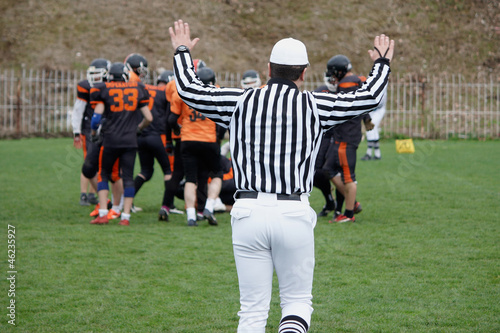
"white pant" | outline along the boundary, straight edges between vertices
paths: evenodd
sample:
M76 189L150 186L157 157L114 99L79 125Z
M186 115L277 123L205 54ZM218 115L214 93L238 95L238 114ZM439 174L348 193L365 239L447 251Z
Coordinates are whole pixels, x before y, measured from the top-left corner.
M374 125L374 128L371 130L366 132L366 135L367 141L378 141L380 138L380 124L384 116L386 111L387 95L387 87L385 93L385 94L383 99L378 108L370 113L371 121Z
M274 194L260 193L257 199L237 199L231 212L232 235L233 247L239 283L241 308L238 314L240 318L237 333L264 333L270 305L272 289L273 267L278 277L282 312L282 318L289 315L295 315L301 317L309 326L312 312L312 291L314 264L314 235L313 230L316 223L317 216L310 206L308 200L308 195L301 195L301 201L278 200Z

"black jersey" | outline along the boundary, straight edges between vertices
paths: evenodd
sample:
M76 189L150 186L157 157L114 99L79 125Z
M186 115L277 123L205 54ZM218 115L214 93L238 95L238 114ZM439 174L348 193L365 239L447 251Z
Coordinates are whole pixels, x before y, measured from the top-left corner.
M90 133L91 129L90 125L92 116L94 111L90 103L90 94L91 86L88 80L83 80L78 83L77 88L77 98L85 102L86 104L83 116L82 117L81 127L80 129L82 134Z
M145 86L148 91L150 95L149 108L151 111L153 117L153 121L146 128L142 130L142 136L153 135L157 135L166 134L167 128L167 122L168 116L170 112L170 104L166 97L166 91L165 87L160 87L152 85L146 84Z
M333 135L336 142L345 142L353 145L358 146L362 138L361 123L365 118L371 119L368 113L366 115L359 117L351 119L335 127L334 130ZM360 77L356 75L349 75L340 80L337 87L337 93L340 94L346 93L353 92L360 88L366 80L366 78L362 76Z
M105 109L103 116L104 121L103 128L103 145L106 147L123 148L130 147L137 147L137 127L141 120L140 111L139 109L144 106L148 106L150 96L144 85L139 82L114 82L104 82L96 84L91 90L91 104L94 108L98 103L104 103Z

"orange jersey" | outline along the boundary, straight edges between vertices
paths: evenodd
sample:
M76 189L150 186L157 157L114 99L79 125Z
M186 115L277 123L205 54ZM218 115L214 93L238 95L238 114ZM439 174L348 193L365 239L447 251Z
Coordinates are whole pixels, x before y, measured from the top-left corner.
M127 81L132 82L141 82L141 80L139 76L134 72L133 71L129 71L129 80Z
M175 80L172 80L168 82L166 86L165 91L167 99L170 103L170 104L172 108L172 96L177 94L176 83L175 85ZM172 132L171 135L172 139L178 139L182 136L178 135L177 135ZM182 125L182 120L180 116L177 124Z
M216 124L214 122L195 110L186 105L179 96L176 89L171 93L171 112L180 116L179 117L181 128L181 141L217 142Z

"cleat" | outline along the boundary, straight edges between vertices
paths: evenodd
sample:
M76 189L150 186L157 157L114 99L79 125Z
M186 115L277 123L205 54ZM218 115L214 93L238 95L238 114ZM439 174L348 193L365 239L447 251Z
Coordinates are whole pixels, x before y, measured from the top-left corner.
M94 209L90 214L91 217L98 216L99 212L98 213L100 206L100 205L101 204L97 203ZM107 209L110 210L112 208L111 201L108 199Z
M358 202L356 202L355 205L354 210L354 214L358 214L362 212L362 207L360 203Z
M217 198L214 205L214 213L219 213L226 212L226 207L224 203L222 202L220 198Z
M331 212L335 210L335 203L331 203L329 204L325 204L325 205L321 211L318 214L319 217L324 217L328 215Z
M97 204L94 209L90 214L91 217L94 217L99 215L99 210L100 206L101 205Z
M91 205L95 205L99 203L98 197L93 193L89 193L88 196L88 201Z
M367 160L371 160L373 158L369 155L367 154L360 159L365 161Z
M139 207L137 207L134 205L132 205L131 210L132 213L136 213L142 211L143 211L143 209Z
M89 206L90 204L90 203L86 194L81 194L80 200L79 204L82 206Z
M197 212L196 221L200 221L205 220L205 218L202 212Z
M169 217L168 219L169 214L168 210L166 208L162 207L159 212L158 219L160 221L169 221Z
M217 226L218 224L216 219L213 213L208 210L209 209L204 209L203 214L204 217L208 220L209 224L213 226Z
M183 211L178 209L174 206L175 207L168 208L168 213L171 214L176 214L183 215L184 213Z
M381 156L379 157L376 156L372 159L376 160L380 160L381 158Z
M337 223L354 222L355 222L355 217L350 218L342 214L335 218L335 222Z
M107 216L98 216L98 217L91 221L90 224L98 224L96 225L108 224L109 221Z
M124 226L128 226L130 225L129 220L123 219L117 224Z
M118 212L112 209L110 209L108 213L107 218L110 220L115 219L121 216L121 212Z
M188 220L187 225L190 226L198 226L197 222L194 220Z

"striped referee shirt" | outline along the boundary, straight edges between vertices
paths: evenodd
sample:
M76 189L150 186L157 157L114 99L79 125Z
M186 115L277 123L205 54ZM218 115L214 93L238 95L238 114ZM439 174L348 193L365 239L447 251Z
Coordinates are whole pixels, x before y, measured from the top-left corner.
M229 128L231 153L236 189L279 194L311 193L313 186L314 167L323 132L336 125L375 109L383 98L390 70L388 59L377 59L365 84L357 92L336 94L302 91L291 81L277 78L270 79L265 87L253 89L221 88L205 85L197 78L189 50L177 51L174 57L174 70L178 93L185 103L225 128Z

